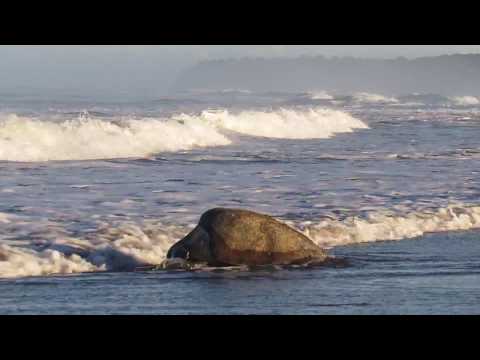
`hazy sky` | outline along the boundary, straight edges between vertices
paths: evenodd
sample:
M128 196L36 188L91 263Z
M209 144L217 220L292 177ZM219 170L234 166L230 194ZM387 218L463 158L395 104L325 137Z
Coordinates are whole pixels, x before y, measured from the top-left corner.
M117 46L103 45L81 46L1 46L8 51L24 51L30 54L38 53L56 56L63 53L90 54L125 53L141 56L148 55L178 56L187 55L196 59L207 58L249 56L296 56L304 54L322 54L330 56L342 56L346 55L368 57L382 57L403 56L412 57L453 53L480 53L480 45L169 45L137 46L133 45Z
M165 94L180 71L202 59L261 56L265 57L311 55L377 57L395 57L400 56L413 57L457 53L480 53L480 45L241 45L196 45L120 46L0 46L0 91L5 92L22 89L51 90L82 94L119 93L134 93L140 96L146 95L155 96Z
M183 53L190 53L197 57L204 57L255 56L296 56L304 54L322 54L330 56L343 56L384 57L401 56L412 57L453 53L468 53L472 52L476 53L480 52L480 45L254 45L235 46L229 45L211 45L207 46L203 45L193 45L189 46L163 46L164 51ZM142 47L145 52L149 47Z

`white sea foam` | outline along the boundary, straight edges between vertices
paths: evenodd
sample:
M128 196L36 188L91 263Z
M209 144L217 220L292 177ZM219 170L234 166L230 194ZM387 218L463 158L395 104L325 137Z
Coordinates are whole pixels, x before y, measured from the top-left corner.
M453 102L455 105L460 106L473 106L480 105L480 98L479 98L472 96L459 96L457 97L450 97L449 100Z
M334 97L326 92L327 91L314 91L309 93L309 96L311 100L334 100Z
M365 124L344 112L325 109L311 109L303 110L281 109L277 111L246 111L234 114L226 110L219 112L205 111L198 115L183 114L165 119L156 119L152 118L107 120L93 117L82 117L61 121L36 119L12 114L0 117L0 160L6 161L29 162L126 158L142 158L163 152L172 152L200 147L225 146L232 142L223 132L227 130L253 136L290 139L329 138L337 133L350 132L357 128L368 128Z
M8 278L103 271L132 271L137 267L160 264L165 259L168 249L191 230L194 226L177 226L148 221L141 223L102 223L96 231L81 239L58 235L58 231L38 246L33 247L28 243L3 241L0 245L0 278ZM367 217L354 217L342 220L329 219L299 223L291 222L287 223L303 232L321 247L329 248L338 246L369 242L398 240L415 238L428 233L480 229L480 207L457 204L433 210L410 211L402 215L395 215L388 211L373 212Z
M297 109L287 109L283 108L275 111L245 111L234 114L227 111L219 111L215 112L205 111L201 113L199 117L194 117L190 115L182 115L182 119L189 121L193 119L200 119L214 127L239 133L252 136L282 139L327 139L339 133L346 133L354 131L356 129L367 129L369 126L345 112L321 108Z
M398 240L415 238L428 233L467 230L480 228L480 207L457 205L452 205L448 207L429 211L412 211L404 215L394 215L388 212L374 212L367 218L360 218L354 217L341 221L327 219L319 223L305 223L301 226L306 235L310 237L314 242L323 247L330 247L368 242Z
M54 121L46 121L19 116L12 114L0 119L0 160L29 162L57 160L83 160L142 157L165 151L175 151L188 149L198 146L209 146L228 145L231 141L214 129L197 120L193 119L187 122L183 121L151 119L107 121L95 118L80 118L58 122Z
M356 93L353 97L354 101L362 103L371 104L395 104L399 102L396 98L383 96L384 95L362 92L360 93Z
M169 248L189 231L189 227L180 227L169 225L144 223L141 227L137 224L123 223L121 224L105 224L101 226L90 236L83 239L79 239L66 236L59 236L56 231L52 236L45 234L45 241L36 241L35 247L30 243L17 241L13 247L10 241L0 242L0 278L11 278L33 276L45 276L55 274L65 274L106 271L132 271L139 266L160 263L166 258L166 254Z
M10 246L1 243L0 248L0 277L5 278L12 278L34 276L44 276L54 274L65 274L100 271L105 269L97 267L86 260L75 254L68 256L58 251L48 249L40 252L28 249Z

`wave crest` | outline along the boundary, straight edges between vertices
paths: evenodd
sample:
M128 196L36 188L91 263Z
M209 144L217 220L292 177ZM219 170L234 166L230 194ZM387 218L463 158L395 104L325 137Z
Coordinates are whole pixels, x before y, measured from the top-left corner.
M199 146L217 146L230 144L230 140L216 130L193 119L187 122L180 122L172 120L166 121L155 119L129 120L108 121L95 118L81 118L59 122L51 121L43 121L15 115L9 115L5 118L0 120L0 160L25 162L73 160L85 160L144 157L160 152L184 150Z
M334 100L334 97L327 92L325 91L315 91L308 93L308 94L311 100Z
M361 103L372 104L395 104L399 102L399 100L395 98L391 97L387 97L383 95L371 93L362 92L360 93L356 93L353 97L354 101Z
M0 118L0 160L6 161L29 162L112 159L117 158L142 158L163 152L172 152L201 147L223 146L231 144L232 140L223 133L226 130L248 135L282 139L323 139L331 137L338 133L350 132L358 128L368 128L365 124L344 112L325 109L313 109L301 110L281 109L276 111L245 111L235 114L231 113L226 110L220 112L204 111L199 115L191 115L183 114L163 119L152 118L107 120L98 118L84 117L63 121L43 120L19 116L12 114Z
M325 139L330 138L339 133L347 133L352 132L356 129L366 129L369 127L361 121L355 118L346 112L321 108L310 108L305 110L295 109L283 109L269 112L261 111L245 111L235 114L226 111L214 112L204 111L198 118L214 127L235 132L246 135L278 139ZM183 115L181 119L190 120L197 118L189 115Z
M452 205L445 208L441 208L429 211L413 211L405 215L393 215L386 212L376 212L365 218L352 217L342 221L328 219L316 224L307 223L302 225L304 233L320 246L325 247L330 247L377 241L389 241L415 238L428 233L469 230L480 228L480 207L457 205Z
M448 99L453 102L455 105L460 106L473 106L480 105L480 98L479 98L472 96L460 96L456 97L452 97Z

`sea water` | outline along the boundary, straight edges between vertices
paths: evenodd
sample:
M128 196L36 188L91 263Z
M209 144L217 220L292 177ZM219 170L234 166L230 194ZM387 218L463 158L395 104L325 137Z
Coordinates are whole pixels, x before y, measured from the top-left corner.
M317 314L478 313L480 293L479 267L480 191L480 102L476 96L447 97L414 95L390 97L375 94L279 93L256 93L230 90L221 92L181 93L165 98L125 100L0 94L0 313L83 314ZM170 246L190 232L203 212L213 207L243 208L270 214L301 231L333 255L348 260L346 266L295 270L207 270L192 272L139 272L137 268L162 262Z

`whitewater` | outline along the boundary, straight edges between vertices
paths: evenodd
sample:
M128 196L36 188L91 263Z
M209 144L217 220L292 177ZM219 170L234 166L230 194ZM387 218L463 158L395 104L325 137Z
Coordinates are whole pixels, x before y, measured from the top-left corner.
M18 243L14 246L0 243L0 277L5 278L110 271L134 271L139 268L160 265L166 258L166 254L171 246L193 229L194 225L181 227L154 221L138 223L102 223L95 232L83 239L66 236L36 242L34 246ZM416 238L428 233L480 229L480 206L473 207L458 204L434 210L413 212L398 216L387 212L370 213L368 217L350 217L344 220L324 219L320 221L294 222L286 220L287 225L302 232L323 248L330 248L361 243L401 240Z
M129 273L142 266L161 264L169 248L192 229L203 211L218 206L250 209L270 214L307 235L318 245L332 250L362 244L419 239L429 234L474 231L480 228L478 166L480 150L477 140L480 135L480 113L474 96L436 97L415 94L395 97L361 92L346 96L318 91L302 94L264 94L224 91L217 95L208 94L208 100L191 105L188 99L171 99L121 108L122 104L92 104L83 110L73 102L42 108L37 104L16 108L12 105L0 114L0 197L0 278L7 279L90 273ZM232 107L232 96L242 97Z
M282 109L275 111L243 111L233 115L226 110L218 112L204 111L197 115L181 114L162 119L154 118L133 118L103 119L83 114L73 119L48 120L8 114L0 117L0 160L26 162L106 159L125 158L138 158L147 157L164 152L173 152L200 147L228 146L233 141L223 132L227 130L246 135L282 139L327 139L338 133L351 132L355 129L366 129L366 125L345 112L319 108L311 108L306 110Z

